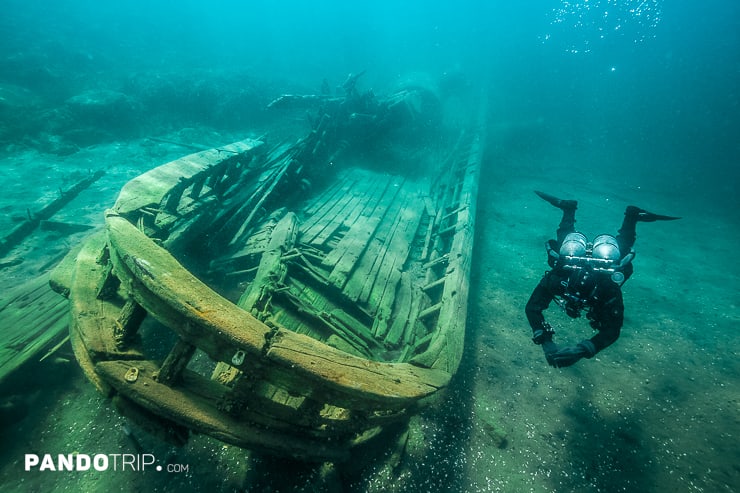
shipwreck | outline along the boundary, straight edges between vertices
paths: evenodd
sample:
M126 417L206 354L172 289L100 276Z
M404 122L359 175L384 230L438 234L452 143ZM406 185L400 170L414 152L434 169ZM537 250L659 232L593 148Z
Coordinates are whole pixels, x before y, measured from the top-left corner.
M192 154L148 171L127 183L105 216L105 228L64 260L52 276L52 288L70 298L70 339L77 359L89 380L125 414L143 427L175 443L183 443L191 433L202 433L236 446L304 460L341 462L351 457L352 451L435 400L455 373L462 357L484 129L475 117L463 129L437 128L440 106L432 90L406 88L383 98L357 90L351 78L342 96L282 96L272 106L308 105L310 128L303 138L270 146L264 138L246 140Z

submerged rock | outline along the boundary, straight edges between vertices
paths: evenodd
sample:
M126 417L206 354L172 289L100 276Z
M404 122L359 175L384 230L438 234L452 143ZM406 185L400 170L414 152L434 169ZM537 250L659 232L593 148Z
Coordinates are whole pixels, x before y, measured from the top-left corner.
M59 135L47 134L43 134L29 143L32 147L36 148L42 152L50 154L54 154L60 156L65 156L73 154L79 151L79 147L74 143L68 141Z
M110 90L88 90L70 98L66 101L66 105L70 112L80 123L97 126L108 129L130 129L135 123L140 111L140 104L136 100L121 92Z
M15 143L22 139L24 135L35 132L39 125L36 117L42 104L42 99L30 90L14 84L0 83L0 143L6 144Z
M40 103L40 98L31 91L23 87L11 84L4 83L0 83L0 114L7 112L34 108L38 107Z

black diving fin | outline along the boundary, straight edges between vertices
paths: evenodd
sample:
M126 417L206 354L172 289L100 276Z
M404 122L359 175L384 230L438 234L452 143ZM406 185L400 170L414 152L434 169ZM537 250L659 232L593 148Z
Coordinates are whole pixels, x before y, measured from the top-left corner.
M562 210L571 209L577 209L577 200L570 200L558 199L558 198L540 191L533 191L540 197L552 205Z
M664 215L655 214L642 209L635 206L628 206L624 215L636 217L636 220L640 222L649 222L681 219L681 217L677 217Z

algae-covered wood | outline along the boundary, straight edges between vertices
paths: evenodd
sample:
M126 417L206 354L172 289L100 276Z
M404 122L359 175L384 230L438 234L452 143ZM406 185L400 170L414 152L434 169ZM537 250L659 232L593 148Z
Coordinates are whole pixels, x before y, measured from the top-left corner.
M106 231L90 239L78 254L70 274L54 285L71 299L71 340L82 367L101 392L113 395L120 410L150 429L196 431L236 445L309 460L346 460L353 449L433 401L454 375L462 355L479 170L482 156L478 130L462 134L445 145L421 147L390 162L370 151L385 133L392 143L390 128L414 114L404 92L381 101L354 92L345 99L326 99L311 132L304 139L270 148L262 141L248 140L191 155L143 174L125 185L116 203L106 214ZM168 437L179 442L179 431Z
M147 207L159 207L166 195L184 191L187 185L192 187L191 191L195 196L199 195L206 184L204 172L213 167L224 166L230 161L234 161L234 166L241 162L233 158L238 156L243 160L248 158L251 151L262 145L262 141L246 140L221 147L200 152L158 167L131 180L123 187L116 202L115 209L120 214L126 214ZM210 188L214 187L217 180L211 179ZM199 175L203 177L203 181L195 180Z
M0 330L3 343L0 347L0 383L4 381L10 374L29 361L38 360L44 356L44 352L66 337L69 313L67 305L49 286L49 277L47 273L3 292L0 301Z

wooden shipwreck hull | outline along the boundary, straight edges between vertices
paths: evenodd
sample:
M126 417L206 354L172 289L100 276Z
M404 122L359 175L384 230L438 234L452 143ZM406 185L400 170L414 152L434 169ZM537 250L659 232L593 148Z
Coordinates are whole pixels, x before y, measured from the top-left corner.
M269 148L262 140L248 140L190 155L147 172L125 184L114 206L105 213L106 228L56 270L51 286L70 297L71 337L76 356L89 379L127 415L174 442L183 441L192 430L238 446L308 460L346 461L352 450L395 422L402 422L444 389L457 369L463 349L477 191L482 152L480 129L468 129L446 144L442 137L433 145L406 146L403 157L379 151L377 144L393 145L396 128L416 120L424 94L406 90L381 101L352 91L346 98L324 100L310 135L292 144Z

